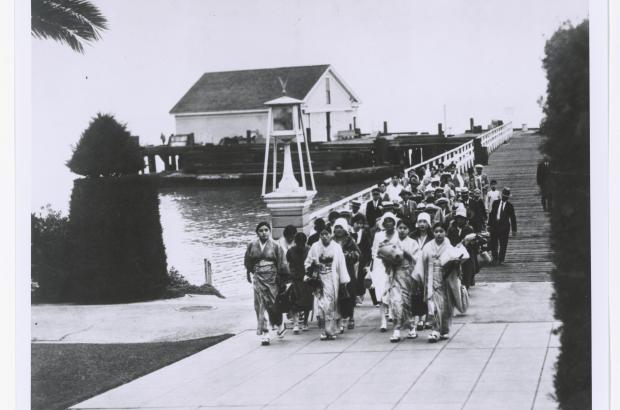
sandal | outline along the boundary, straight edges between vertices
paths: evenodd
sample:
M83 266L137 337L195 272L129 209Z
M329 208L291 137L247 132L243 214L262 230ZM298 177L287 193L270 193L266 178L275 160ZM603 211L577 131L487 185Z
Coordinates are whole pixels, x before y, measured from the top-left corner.
M431 343L437 343L438 339L439 341L439 336L437 332L433 331L428 336L428 342Z
M401 341L400 332L399 330L394 330L394 332L392 336L390 338L390 342L393 343L397 343Z
M353 319L351 319L348 324L347 327L347 329L351 330L355 328L355 323Z
M418 335L415 329L411 329L408 334L407 337L409 339L415 339L419 336Z
M439 336L439 340L445 340L449 339L449 334L445 333L447 334L443 334Z

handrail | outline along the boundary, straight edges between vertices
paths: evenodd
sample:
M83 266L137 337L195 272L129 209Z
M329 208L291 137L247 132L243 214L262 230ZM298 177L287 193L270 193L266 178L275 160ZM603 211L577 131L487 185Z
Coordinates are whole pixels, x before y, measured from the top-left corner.
M474 139L479 139L482 146L487 147L489 153L493 151L512 136L512 132L511 121L498 127L494 128L459 146L420 163L405 169L405 174L412 170L422 167L429 167L440 163L447 162L455 164L459 172L464 172L470 167L474 165ZM314 220L320 217L327 217L329 213L342 207L353 200L357 200L364 201L365 199L377 185L375 184L363 190L348 196L327 206L321 208L310 214L309 218L310 226ZM390 177L383 182L389 183Z

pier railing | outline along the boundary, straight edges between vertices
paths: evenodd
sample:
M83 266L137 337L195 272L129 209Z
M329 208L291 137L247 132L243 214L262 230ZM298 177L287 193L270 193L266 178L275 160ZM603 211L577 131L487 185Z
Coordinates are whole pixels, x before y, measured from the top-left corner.
M465 143L453 149L415 165L405 169L405 174L409 174L409 171L418 169L423 167L427 169L440 163L447 164L454 163L461 174L465 173L467 169L473 166L475 161L474 148L474 141L479 140L482 146L487 148L489 154L499 147L502 144L511 138L513 131L511 121L488 131ZM363 190L353 194L311 213L308 229L311 229L313 221L318 218L327 218L330 212L344 210L351 201L356 200L363 204L371 198L371 192L377 185L375 184ZM384 181L389 184L390 177Z

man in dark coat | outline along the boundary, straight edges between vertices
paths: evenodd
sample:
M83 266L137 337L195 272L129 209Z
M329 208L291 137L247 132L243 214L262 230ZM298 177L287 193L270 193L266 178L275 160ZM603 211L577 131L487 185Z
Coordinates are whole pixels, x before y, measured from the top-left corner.
M540 190L542 206L544 211L550 211L552 206L551 187L551 172L550 168L549 159L545 156L542 161L538 164L536 176L538 187L539 185Z
M515 237L517 233L517 223L513 205L509 202L510 192L509 188L502 189L502 198L493 202L492 208L489 214L488 222L488 226L490 234L490 242L493 258L493 262L498 265L504 263L510 230ZM498 250L498 243L499 245L499 253Z
M383 209L381 197L381 190L375 187L372 191L372 198L366 205L366 211L365 213L367 222L370 228L374 227L378 218L382 216L383 212Z
M474 232L478 233L482 231L484 227L487 217L485 206L483 201L480 197L482 191L476 188L473 192L471 197L465 204L467 211L467 215L472 228L474 229Z
M358 263L357 278L357 288L358 303L362 303L362 298L366 291L365 282L365 278L367 274L367 267L369 266L372 259L372 237L369 229L365 227L366 223L366 218L362 214L358 214L352 218L353 228L353 232L351 232L351 236L356 243L360 251L360 255ZM376 296L374 293L374 289L370 289L370 292L373 304L377 304Z

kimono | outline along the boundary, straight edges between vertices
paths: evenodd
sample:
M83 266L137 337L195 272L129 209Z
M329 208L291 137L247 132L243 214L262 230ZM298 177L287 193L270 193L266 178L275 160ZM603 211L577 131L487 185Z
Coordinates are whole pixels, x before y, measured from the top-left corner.
M317 268L322 285L322 292L315 292L316 306L316 313L325 322L325 332L328 336L332 336L337 333L336 322L339 318L338 305L338 291L340 285L348 283L350 279L347 269L345 256L340 245L331 241L328 246L324 246L322 241L318 241L312 245L305 261L304 265L306 269L314 264Z
M422 267L424 272L425 290L425 298L428 302L428 313L434 317L433 326L433 330L438 332L442 335L448 334L451 323L454 310L454 297L450 289L450 285L449 281L458 280L458 270L453 269L457 266L455 261L457 252L446 237L440 246L434 240L425 245L422 251Z
M292 281L292 285L294 294L294 300L292 304L292 308L293 312L308 311L312 310L314 301L314 296L311 287L304 282L305 272L305 268L304 264L310 249L310 247L306 245L303 249L296 246L291 247L286 254L286 256Z
M388 303L393 316L395 328L399 330L404 326L411 327L413 317L412 300L415 284L411 273L416 262L418 251L417 243L408 237L403 240L398 239L398 244L396 245L404 251L405 255L400 261L400 263L392 264L384 261L387 277L386 291Z
M395 231L391 238L387 238L385 231L378 231L375 236L373 243L372 250L373 261L370 273L373 285L375 289L376 298L380 302L384 300L384 294L386 288L387 276L384 264L379 260L378 255L379 246L386 241L392 244L398 244L398 235ZM387 298L385 300L387 303Z
M248 244L244 260L244 264L247 271L253 273L254 306L257 317L257 335L261 335L269 330L265 314L269 316L269 321L272 326L279 326L282 322L282 315L279 311L276 305L276 298L279 290L280 278L281 273L285 270L285 256L281 247L274 240L268 239L262 247L260 241L261 240L257 239Z
M352 318L356 300L357 292L357 283L356 266L360 258L360 250L351 235L346 235L340 244L334 237L332 240L341 246L343 253L345 257L347 272L349 274L350 280L347 285L347 290L350 297L346 299L339 300L339 312L343 318Z

